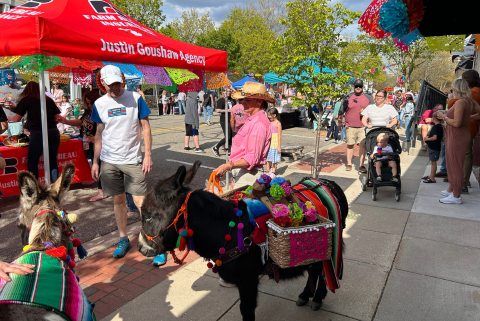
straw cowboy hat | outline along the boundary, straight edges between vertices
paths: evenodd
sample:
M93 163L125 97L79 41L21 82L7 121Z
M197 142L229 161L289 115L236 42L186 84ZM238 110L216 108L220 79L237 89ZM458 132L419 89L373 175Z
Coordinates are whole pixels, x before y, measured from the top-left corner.
M262 99L270 103L275 103L275 98L268 94L267 91L266 86L260 83L252 82L247 81L241 90L237 90L232 93L231 96L235 100L248 98L253 98Z

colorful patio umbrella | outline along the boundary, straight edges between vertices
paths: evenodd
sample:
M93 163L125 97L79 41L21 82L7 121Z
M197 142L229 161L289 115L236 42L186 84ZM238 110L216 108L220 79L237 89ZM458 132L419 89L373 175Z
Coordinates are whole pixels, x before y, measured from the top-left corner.
M102 61L108 61L127 64L137 64L175 68L206 70L220 72L227 72L227 52L205 48L177 41L160 34L138 23L106 0L39 0L26 2L22 5L0 15L0 29L2 33L0 40L0 57L30 56L33 64L37 64L41 97L42 121L42 131L44 144L44 154L48 154L47 128L44 90L45 70L58 65L57 56ZM48 156L44 160L46 186L50 183L50 177Z

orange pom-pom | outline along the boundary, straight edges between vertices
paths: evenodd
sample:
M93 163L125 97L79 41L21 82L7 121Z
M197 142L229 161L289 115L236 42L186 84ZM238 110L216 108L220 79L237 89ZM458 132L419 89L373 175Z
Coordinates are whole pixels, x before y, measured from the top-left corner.
M224 263L220 260L218 260L215 262L218 267L222 265Z

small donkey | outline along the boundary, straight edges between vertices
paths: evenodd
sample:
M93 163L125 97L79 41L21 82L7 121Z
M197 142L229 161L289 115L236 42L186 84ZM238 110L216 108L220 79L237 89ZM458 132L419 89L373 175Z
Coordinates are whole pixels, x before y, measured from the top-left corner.
M0 320L19 320L40 321L75 320L89 321L94 319L93 309L79 285L71 268L69 268L60 255L56 257L50 253L68 249L70 238L67 232L73 223L72 214L62 215L57 214L62 210L61 202L69 189L75 173L75 165L68 164L64 167L61 177L48 189L39 183L31 173L23 171L18 174L20 193L21 212L17 220L17 226L22 229L22 245L30 245L16 258L15 263L26 263L35 265L34 272L26 276L14 274L10 274L11 282L0 281Z

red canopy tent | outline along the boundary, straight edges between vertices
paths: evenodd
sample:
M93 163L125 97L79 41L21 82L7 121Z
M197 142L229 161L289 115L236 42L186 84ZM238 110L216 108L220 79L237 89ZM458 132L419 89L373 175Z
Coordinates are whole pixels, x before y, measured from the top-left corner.
M108 61L130 64L138 64L173 68L206 70L220 72L227 72L227 52L205 48L177 41L160 34L138 23L106 0L29 0L22 5L0 15L0 29L2 33L0 40L0 57L41 55L33 58L38 60L39 83L41 95L42 125L44 154L48 155L47 123L46 119L44 75L44 56L57 56L81 59ZM44 156L45 184L50 185L50 166L48 158Z
M172 39L158 33L138 23L119 10L107 0L30 0L20 6L0 15L0 29L2 33L0 40L0 56L19 56L40 54L75 58L157 66L187 69L196 69L223 72L227 72L227 52L200 47Z

